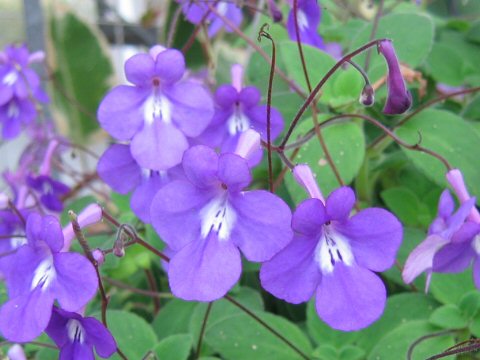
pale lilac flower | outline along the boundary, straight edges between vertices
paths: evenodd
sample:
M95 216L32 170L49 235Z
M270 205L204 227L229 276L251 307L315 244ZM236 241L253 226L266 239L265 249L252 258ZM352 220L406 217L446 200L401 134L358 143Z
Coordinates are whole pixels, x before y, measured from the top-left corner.
M215 93L216 109L215 114L210 125L202 135L197 140L201 143L216 148L220 148L221 152L233 152L238 144L239 138L242 133L249 129L253 129L261 135L262 140L267 141L267 106L259 104L261 97L261 93L256 87L252 86L243 87L243 66L236 64L231 68L232 85L225 84L220 86ZM282 116L280 112L274 108L271 108L271 140L274 141L282 131L284 126ZM251 166L255 165L260 162L262 154L260 150L249 162Z
M168 266L168 275L171 289L174 295L186 300L213 301L225 295L239 279L241 274L241 261L240 250L249 261L259 262L268 260L288 243L292 234L290 227L291 215L290 209L280 198L269 192L262 190L244 191L252 179L247 161L238 155L229 153L218 155L209 147L198 145L186 151L182 162L187 180L174 181L161 188L152 202L151 215L153 226L174 254Z
M150 206L153 198L159 189L171 180L182 178L183 174L179 166L170 169L166 171L158 171L142 168L131 155L130 146L119 144L114 144L106 150L98 162L97 169L100 178L115 191L121 194L126 194L133 191L130 201L130 205L133 211L143 222L150 223Z
M181 80L185 72L185 61L181 52L173 49L165 49L160 46L156 46L151 49L149 54L136 54L125 63L126 78L135 86L125 85L117 86L108 93L101 103L98 110L98 118L101 126L113 137L122 141L131 140L131 153L133 157L141 167L158 171L163 171L173 167L181 162L183 153L189 146L188 138L197 137L203 132L208 125L213 115L213 103L207 90L202 86L192 81Z
M261 265L260 278L262 286L275 296L291 303L307 302L312 296L316 296L316 310L321 319L335 329L346 331L358 330L367 326L379 318L385 308L386 292L383 282L375 273L387 270L392 266L402 239L402 226L395 216L383 209L377 208L365 209L350 217L355 201L354 191L348 187L341 187L330 194L325 202L318 198L310 198L301 203L293 214L292 227L295 233L292 241L269 261ZM296 178L302 178L301 184L306 185L309 194L321 194L311 174L303 171L296 174Z
M208 3L212 6L214 5L215 1L211 0L203 0L199 2L195 2L190 0L176 0L181 4L183 12L187 20L194 24L199 24L208 12L209 12L205 20L208 25L208 36L213 38L223 27L227 32L231 32L234 30L225 24L221 18L209 10ZM239 27L242 21L243 16L241 10L235 2L229 1L218 1L215 7L216 11L230 21L237 27Z
M23 128L31 124L37 115L35 105L28 99L23 99L15 97L2 105L0 105L0 124L2 124L2 137L5 139L12 139L18 136Z
M390 115L401 114L407 111L410 107L412 103L412 97L406 86L394 48L390 40L383 40L378 45L378 51L384 56L387 63L388 69L387 82L388 94L386 103L384 107L383 112Z
M326 52L336 59L340 59L342 54L342 49L339 43L325 43L323 39L318 32L318 28L321 18L321 9L317 1L318 0L298 0L297 23L298 21L299 36L302 43L318 48ZM293 9L289 13L287 21L287 29L289 37L292 41L297 41L297 35L295 26L295 22L293 6L293 0L288 0Z
M93 317L84 317L77 313L65 311L54 306L50 321L45 331L60 349L59 360L95 360L94 349L99 357L104 358L109 358L116 351L117 347L115 340L107 328L103 324Z
M36 213L32 213L28 218L26 231L28 243L18 248L14 255L9 256L5 272L5 276L9 299L0 309L0 332L8 341L23 342L30 341L40 335L48 325L51 316L53 303L56 299L61 307L68 311L76 311L85 305L96 293L98 281L94 267L85 257L76 253L60 252L64 244L62 229L57 219L51 215L43 217Z

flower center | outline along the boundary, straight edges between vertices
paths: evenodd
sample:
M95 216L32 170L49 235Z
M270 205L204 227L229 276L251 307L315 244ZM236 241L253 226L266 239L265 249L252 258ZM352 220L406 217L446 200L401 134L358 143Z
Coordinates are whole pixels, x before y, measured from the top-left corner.
M31 290L35 289L39 285L43 291L45 291L54 280L56 277L56 273L53 262L53 256L49 256L44 260L43 260L35 270L33 278L31 285Z
M342 261L345 265L349 266L353 264L354 258L347 238L337 232L334 231L330 225L325 225L323 228L323 233L315 250L315 260L319 266L322 273L327 274L333 272L335 264Z
M472 246L475 252L479 255L480 255L480 234L478 234L473 238L472 245Z
M232 230L236 222L237 217L235 212L228 202L225 191L225 193L212 199L211 201L200 210L201 226L201 234L204 239L213 231L217 233L220 241L228 240Z
M169 100L165 97L159 94L155 93L148 97L144 104L143 110L144 112L144 118L147 124L152 124L155 119L159 119L167 124L171 123L171 104Z
M241 133L249 129L250 125L250 121L249 120L243 113L240 109L239 106L235 105L235 109L234 112L227 121L227 125L229 134L232 136L237 135L235 134Z
M13 101L11 101L8 107L7 112L7 117L10 118L16 118L19 116L20 112L19 108L15 102Z
M17 81L18 77L18 75L16 71L10 71L3 79L3 84L8 85L6 86L11 86Z
M27 239L24 237L12 237L10 240L10 246L11 246L13 250L18 248L26 244L27 244Z
M66 325L68 336L71 342L78 342L82 345L85 339L85 331L81 324L78 320L74 319L69 319Z
M298 26L300 31L304 31L309 28L309 24L308 19L306 15L302 10L298 9L297 14L297 18Z

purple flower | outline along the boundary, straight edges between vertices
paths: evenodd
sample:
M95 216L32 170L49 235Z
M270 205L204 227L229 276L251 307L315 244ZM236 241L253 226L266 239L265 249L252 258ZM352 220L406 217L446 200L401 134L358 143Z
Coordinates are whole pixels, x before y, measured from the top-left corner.
M47 175L41 175L37 176L28 176L26 179L27 185L34 190L40 195L40 201L48 210L56 212L61 212L63 209L62 196L68 193L70 189L69 187L61 182L54 179Z
M383 112L390 115L401 114L407 111L410 107L412 103L412 98L410 93L407 89L405 83L395 51L391 41L389 40L383 40L378 45L378 51L384 56L387 63L388 69L387 83L388 91L387 101L384 107Z
M209 10L208 3L212 6L214 5L215 1L207 0L197 3L190 0L176 0L181 4L183 12L187 20L188 20L194 24L199 24L202 20ZM243 18L241 10L235 2L223 1L218 1L215 8L218 13L228 19L237 27L239 27ZM216 35L220 29L224 28L228 32L234 31L224 23L222 19L212 12L210 11L205 20L209 23L208 30L208 36L212 37Z
M213 103L209 94L202 86L191 81L181 81L185 71L185 62L182 53L173 49L165 49L160 46L156 46L151 49L149 54L136 54L125 63L125 71L127 78L135 86L120 85L111 90L101 102L98 112L98 118L101 125L107 132L115 138L122 141L131 140L131 154L141 167L159 171L166 170L180 163L184 152L189 146L187 137L198 137L208 125L213 115Z
M179 166L166 171L156 171L142 168L135 160L132 156L128 145L114 144L107 149L98 162L97 170L100 178L114 190L119 193L126 194L133 191L130 204L133 211L143 222L150 223L150 206L153 198L159 189L168 182L174 179L182 178L183 174Z
M22 129L24 127L32 123L36 116L36 112L35 105L28 99L21 99L16 97L0 106L0 122L2 125L2 137L5 139L12 139L18 136Z
M386 299L386 291L383 282L374 272L384 271L393 265L397 251L402 239L402 227L397 218L384 209L376 208L365 209L350 217L350 213L355 203L355 195L350 187L341 187L330 194L324 203L320 198L310 198L301 203L293 214L292 225L295 235L287 247L261 266L260 279L263 287L277 297L291 303L299 303L307 301L315 294L317 312L321 319L333 328L345 331L357 330L366 327L379 318L383 311ZM301 182L310 187L313 183L313 179L305 179ZM310 194L320 194L318 189L307 189ZM297 177L305 176L298 173Z
M0 106L15 98L22 99L26 99L30 96L34 97L39 101L48 101L48 97L43 91L40 86L40 78L33 70L28 67L31 63L36 62L43 61L44 55L42 52L30 53L25 45L16 46L11 44L5 48L4 52L0 52Z
M215 99L217 106L215 114L210 125L202 135L197 139L202 143L212 147L219 147L222 152L234 152L239 140L240 135L247 130L251 128L260 133L262 140L267 141L267 130L266 126L267 116L267 105L259 105L261 97L261 93L256 87L252 86L242 87L243 68L237 64L232 66L232 85L223 84L216 91ZM281 114L275 108L271 108L271 140L273 141L280 134L283 129L283 119ZM252 158L251 165L257 164L261 159L261 152L259 152Z
M473 260L474 268L473 275L476 286L480 289L480 216L475 206L475 198L470 197L466 188L461 172L456 168L447 173L446 177L454 189L462 204L455 213L454 200L447 189L441 195L438 207L438 214L430 226L427 238L414 249L407 259L402 275L405 282L410 283L423 272L427 272L426 292L428 290L432 272L444 272L453 273L465 270Z
M62 308L68 311L76 311L85 305L94 296L97 289L98 281L93 265L83 256L76 253L60 252L64 244L62 229L57 219L51 215L43 217L38 214L34 213L28 217L26 230L28 243L20 247L14 255L8 257L9 261L5 275L9 299L0 310L0 331L8 341L25 342L30 341L37 337L47 326L51 316L53 304L56 298Z
M95 360L94 349L95 348L97 355L103 358L109 358L116 351L117 347L115 340L107 328L103 324L93 317L85 317L73 312L68 312L54 306L50 321L46 330L47 335L51 338L60 349L59 360Z
M173 181L159 190L152 203L151 212L153 226L174 253L168 266L168 274L171 289L174 295L186 300L212 301L224 296L240 277L241 271L241 261L239 248L248 260L257 262L266 261L285 246L291 238L292 233L290 228L291 214L289 207L279 198L271 193L263 190L243 191L252 181L249 167L245 159L235 154L229 153L218 155L210 148L201 145L193 147L186 152L183 159L183 166L187 180Z
M342 52L340 44L336 43L332 43L326 44L319 34L317 30L320 23L321 15L321 10L317 0L298 0L297 19L299 34L300 39L302 43L316 47L328 53L336 59L341 58ZM293 0L289 0L292 7L287 20L287 29L289 37L292 41L297 41L297 34L295 24L293 5Z
M267 0L267 5L272 18L274 22L281 22L283 19L283 15L282 13L276 4L274 0Z

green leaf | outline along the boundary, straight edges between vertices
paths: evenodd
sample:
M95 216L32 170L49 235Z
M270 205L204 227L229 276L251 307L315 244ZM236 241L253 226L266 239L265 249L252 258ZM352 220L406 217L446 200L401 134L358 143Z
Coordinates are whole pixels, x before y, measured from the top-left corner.
M470 187L471 192L476 196L480 196L480 172L477 165L478 161L478 149L480 149L480 137L473 127L461 118L447 111L431 109L422 112L415 116L408 122L398 129L397 133L402 139L411 144L418 143L418 133L420 132L422 136L422 141L421 145L428 149L435 151L447 159L452 166L460 169L463 173L466 182ZM402 147L402 151L404 151L408 158L433 181L442 186L448 186L445 178L446 168L439 160L427 154L416 151L408 150Z
M313 359L324 360L338 360L339 358L338 349L335 347L329 344L324 344L317 347L311 355L315 358Z
M316 311L315 305L315 301L311 300L307 306L307 327L308 333L314 342L319 345L328 344L332 345L337 348L345 344L351 343L355 341L359 334L358 332L346 332L335 330L330 327L321 320L318 315Z
M434 38L434 25L432 19L427 15L415 13L401 13L386 15L380 19L376 34L376 38L388 38L392 40L398 57L401 62L406 63L412 67L420 65L426 58L431 50ZM372 28L374 22L370 22L354 38L351 45L351 49L356 49L369 41ZM372 68L377 64L384 62L383 57L376 54L375 48L372 49L371 62ZM354 59L358 64L363 65L365 60L365 54L361 54ZM412 33L412 29L415 29L415 34Z
M368 360L391 360L394 353L394 359L406 359L408 350L411 345L425 335L439 331L426 321L422 320L416 321L410 321L402 324L386 335L378 342L368 356ZM412 359L415 360L423 360L441 352L454 344L454 338L450 335L444 335L430 338L417 344L414 349Z
M339 359L342 360L361 360L365 358L366 352L361 348L356 346L350 345L346 345L340 349L340 354Z
M434 325L438 326L445 329L464 329L467 325L467 320L462 314L460 310L456 305L452 304L447 304L435 310L430 317L429 321Z
M381 193L382 198L390 210L394 212L405 226L415 226L419 225L418 213L420 209L421 205L420 201L414 192L405 187L394 187L386 190Z
M142 318L130 312L117 310L109 310L107 314L109 328L116 341L119 348L129 359L142 359L147 353L153 349L157 342L157 338L151 326ZM114 355L113 359L120 359L119 355Z
M331 125L323 129L322 132L326 145L341 176L345 183L349 184L357 174L362 164L365 154L365 138L361 126L355 123L349 122L347 123L339 123ZM315 136L303 145L295 158L295 162L300 163L308 163L315 175L322 192L326 196L333 190L339 186L338 182L326 159L318 139ZM306 198L305 190L295 181L292 174L286 174L285 181L287 188L293 199L297 203ZM304 134L313 127L311 119L307 119L298 125L292 136L292 140L296 138L299 134Z
M62 112L67 123L62 126L67 127L70 137L79 143L99 127L96 118L96 111L101 100L109 88L109 79L113 73L113 68L109 58L106 53L107 43L101 32L84 22L72 12L58 10L58 7L50 7L50 36L51 44L50 48L56 85L54 93L55 106Z
M477 314L477 315L470 324L469 329L474 336L478 338L479 336L480 338L480 314Z
M427 60L429 72L436 81L453 86L463 85L465 72L463 58L458 53L457 49L455 47L439 43L441 44L434 44L431 52Z
M189 302L178 299L172 299L164 306L163 306L158 314L155 318L152 324L156 334L160 340L174 334L188 334L189 330L188 329L191 317L195 308L199 304L195 302Z
M404 293L391 296L387 299L387 303L385 311L381 318L369 327L359 333L356 343L362 348L369 351L387 334L398 326L405 323L415 320L427 320L438 304L432 298L420 293Z
M302 357L290 347L260 324L248 315L238 313L217 322L205 332L205 340L226 359L244 360L257 359L266 359L287 360L302 359ZM256 312L266 323L281 334L297 347L302 350L305 354L309 355L312 351L311 345L308 339L297 326L283 318L268 313L260 312Z
M463 295L471 291L475 290L472 277L471 269L467 269L465 272L457 274L445 274L437 273L433 274L430 287L430 291L435 298L440 302L444 304L458 304Z
M469 319L477 315L478 311L480 308L480 294L477 289L466 294L461 298L459 304L458 308L459 307L463 315Z
M176 335L172 335L163 339L155 348L154 351L158 358L162 360L187 360L189 355L191 351L193 341L191 335L182 335L178 334Z
M207 330L219 322L223 321L235 314L243 314L243 311L225 299L221 299L213 303L211 308L205 330ZM259 311L263 310L263 302L260 294L252 289L245 287L240 287L239 291L232 295L235 299L250 310L255 311ZM204 303L198 303L191 316L189 330L195 340L195 345L200 333L200 331L208 305ZM202 352L209 352L205 345L202 348ZM208 340L204 341L208 344Z

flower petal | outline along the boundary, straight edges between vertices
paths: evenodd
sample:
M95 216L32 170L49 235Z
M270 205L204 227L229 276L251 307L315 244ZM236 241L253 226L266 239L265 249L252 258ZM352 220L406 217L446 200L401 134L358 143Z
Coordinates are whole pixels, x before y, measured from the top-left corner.
M369 208L361 211L355 215L346 222L334 225L337 230L349 239L356 260L359 265L374 271L383 271L391 267L394 263L396 255L401 243L403 235L402 225L394 215L384 209L376 208Z
M230 202L237 215L237 221L233 229L231 236L231 240L240 248L247 259L251 261L263 262L270 259L291 241L293 234L290 226L291 222L291 212L289 207L282 199L267 191L261 190L255 190L253 191L243 192L231 197Z
M200 233L201 226L200 221L199 211L214 195L200 190L187 181L178 180L167 184L159 190L152 202L151 209L151 220L154 227L160 236L174 251L178 251L187 244L197 239Z
M450 241L437 235L430 235L413 250L408 257L405 263L402 275L404 282L408 284L412 282L417 277L422 273L432 268L433 266L433 259L436 253L445 245Z
M325 204L327 215L330 220L343 221L347 220L355 204L355 194L351 188L346 186L342 186L331 193L328 197Z
M54 264L56 272L56 278L52 285L52 291L62 308L67 311L76 311L87 304L95 295L98 285L98 279L94 268L90 261L83 256L77 253L59 253L54 255Z
M42 333L47 326L51 315L54 298L50 291L43 292L41 287L38 287L31 292L24 295L12 298L1 307L0 312L0 331L4 338L13 342L25 342L32 341Z
M218 155L212 148L201 145L197 145L185 151L182 162L183 167L186 176L189 181L197 187L202 188L209 188L220 182L219 181L217 176L218 164Z
M130 150L133 157L138 163L142 167L149 169L161 171L174 167L180 163L185 150L188 149L188 143L183 133L172 124L167 124L160 120L156 119L151 123L145 123L144 127L133 137Z
M92 347L86 344L82 344L77 341L67 343L64 347L62 347L60 351L59 360L70 360L74 359L91 360L95 360L95 358Z
M122 194L126 194L134 189L141 181L141 169L132 156L128 145L114 144L109 147L103 154L99 160L97 167L97 171L100 178L117 192Z
M119 140L130 140L142 126L144 122L143 111L143 105L149 94L150 90L146 89L141 89L136 87L120 85L114 88L107 94L100 104L98 109L97 116L100 124L102 128L115 138Z
M270 260L262 264L260 272L260 280L263 288L275 296L288 302L296 304L307 301L312 297L321 279L321 275L318 265L314 259L314 251L317 245L316 239L309 237L299 235L294 237L290 243Z
M251 174L248 163L245 159L235 154L228 153L220 155L218 162L218 177L223 183L227 185L229 192L238 192L248 186L252 180Z
M383 312L386 300L386 290L384 285L380 278L372 272L359 266L346 266L340 262L335 265L334 271L328 275L324 275L317 291L316 304L316 309L321 319L334 329L345 331L352 331L359 330L368 326L378 319Z
M166 49L158 54L156 58L155 65L155 74L160 77L162 83L170 84L178 81L182 78L185 71L185 60L183 54L179 51L175 49Z
M169 263L168 274L171 289L173 294L178 297L185 300L206 301L214 301L224 296L234 285L239 280L241 273L241 259L239 251L233 243L229 241L219 241L214 232L206 239L198 239L190 243L176 253Z
M165 95L171 102L173 107L172 114L173 121L186 136L191 137L195 137L201 134L208 126L214 114L214 107L212 98L208 91L202 86L190 81L184 81L175 84L167 89L165 89Z
M150 214L150 209L152 201L158 190L162 187L164 183L161 178L159 174L151 174L148 178L143 181L134 191L130 200L130 204L133 211L143 222L147 223L151 223Z
M82 320L82 325L88 335L88 343L93 344L98 355L103 358L107 358L111 356L117 349L117 345L115 340L110 332L105 327L101 322L96 319L92 317L87 317Z
M245 111L245 115L250 119L252 128L256 131L260 133L262 140L267 141L267 105L260 105L249 109ZM276 108L271 108L270 122L271 140L275 140L283 130L284 124L283 118L280 112Z
M63 241L64 243L62 228L56 217L49 215L43 217L37 213L32 213L27 220L27 237L30 243L34 244L34 246L39 246L41 242L45 242L53 252L58 252L63 246Z
M467 268L470 264L475 254L470 242L464 242L456 244L451 243L446 245L436 253L433 259L433 272L452 273L456 273L461 272Z
M314 198L305 200L299 204L293 215L292 220L292 226L293 230L301 234L306 235L314 236L320 233L324 224L325 224L327 220L325 207L321 200Z
M129 58L125 63L125 74L128 81L136 85L146 85L151 82L154 75L154 71L155 65L154 61L150 55L143 53L139 53L141 54L136 54Z

